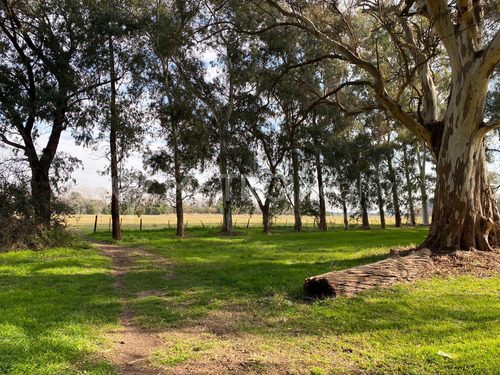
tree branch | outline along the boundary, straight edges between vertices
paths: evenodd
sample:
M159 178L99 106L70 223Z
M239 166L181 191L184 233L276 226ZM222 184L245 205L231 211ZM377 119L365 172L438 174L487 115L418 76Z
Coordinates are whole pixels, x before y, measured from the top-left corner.
M342 56L344 60L362 69L372 76L374 80L371 86L375 92L377 101L382 105L399 121L419 138L423 140L431 146L431 138L430 133L424 126L419 123L409 114L403 111L400 104L390 98L385 88L383 76L376 66L371 63L360 58L357 54L341 43L334 40L324 33L319 30L310 19L300 14L282 8L276 1L270 0L265 0L269 5L279 11L283 16L297 19L299 22L298 27L305 31L324 43ZM445 3L446 4L445 0L438 0ZM434 0L427 0L430 2L436 1Z
M485 123L483 123L479 129L481 135L485 135L492 130L500 128L500 119L496 119Z
M450 62L455 71L459 67L456 65L460 62L457 61L459 56L454 29L454 24L453 24L446 0L426 0L427 8L429 12L430 19L433 24L435 29L440 37L450 57Z
M15 142L13 142L9 140L3 134L1 135L0 136L0 140L6 144L15 148L22 149L22 150L26 150L26 147L19 144Z
M482 63L479 72L483 77L489 78L493 72L500 63L500 31L499 29L493 38L485 49L482 55Z

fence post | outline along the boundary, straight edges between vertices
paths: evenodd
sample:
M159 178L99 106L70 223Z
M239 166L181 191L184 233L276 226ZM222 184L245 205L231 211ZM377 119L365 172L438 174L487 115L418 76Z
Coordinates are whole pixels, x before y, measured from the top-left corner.
M142 231L143 221L142 217L140 220L140 231Z
M109 219L108 230L108 232L111 232L111 216Z
M98 215L96 215L95 217L94 230L94 234L97 230L97 225L98 219Z

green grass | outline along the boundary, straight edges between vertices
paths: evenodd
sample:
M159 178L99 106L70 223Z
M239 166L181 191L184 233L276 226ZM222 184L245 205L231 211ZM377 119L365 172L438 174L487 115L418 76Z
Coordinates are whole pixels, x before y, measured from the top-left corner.
M240 236L218 237L215 230L194 228L187 231L188 239L177 239L170 230L124 232L123 244L144 248L166 259L168 263L158 264L148 258L136 256L139 266L127 274L125 278L137 324L150 328L168 328L171 341L180 340L178 345L169 345L154 354L152 361L158 365L177 366L190 360L197 361L216 356L218 352L237 353L242 344L251 360L246 368L259 373L285 367L291 373L308 374L355 373L393 374L497 374L500 367L500 276L477 280L471 277L436 278L398 286L387 290L373 290L351 299L342 298L310 301L302 292L302 282L309 276L377 261L387 256L390 248L421 243L426 235L426 228L359 231L342 231L294 233L282 230L268 236L251 229ZM189 337L184 333L201 326L205 327L203 334ZM161 295L134 296L143 291L161 291ZM93 236L104 241L110 237L108 233L98 233ZM453 358L443 357L439 352L452 354Z
M81 242L74 249L60 248L38 252L24 251L0 254L0 374L114 374L114 369L97 354L103 344L104 331L116 326L120 303L113 289L109 260Z
M135 252L130 253L135 262L124 278L127 300L135 314L135 323L143 327L163 330L163 345L151 353L150 362L156 366L182 370L195 368L201 373L211 373L370 374L497 374L500 366L500 275L479 279L466 276L428 279L383 290L369 291L349 300L344 298L313 300L303 294L302 285L305 278L332 270L348 268L386 258L390 248L421 243L426 235L426 228L359 231L342 231L293 233L282 228L268 236L253 228L237 236L218 236L215 229L190 228L185 239L175 239L173 230L125 231L123 245L143 248L157 255L155 259ZM110 262L95 250L81 243L73 249L61 248L37 252L14 252L0 255L0 374L111 374L115 370L98 354L110 344L104 340L105 332L116 327L121 302L113 289ZM109 233L96 233L93 238L109 241ZM439 352L451 354L453 358L442 356Z

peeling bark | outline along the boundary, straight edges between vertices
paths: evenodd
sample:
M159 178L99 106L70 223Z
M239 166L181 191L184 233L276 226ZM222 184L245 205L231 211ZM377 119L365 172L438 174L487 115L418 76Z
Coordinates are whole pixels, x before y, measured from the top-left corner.
M500 225L500 217L489 181L483 139L485 133L482 128L484 103L489 80L474 75L473 58L457 73L453 74L453 85L445 118L443 122L443 132L437 156L437 177L432 220L429 236L422 246L428 246L436 252L470 249L489 250L499 245Z

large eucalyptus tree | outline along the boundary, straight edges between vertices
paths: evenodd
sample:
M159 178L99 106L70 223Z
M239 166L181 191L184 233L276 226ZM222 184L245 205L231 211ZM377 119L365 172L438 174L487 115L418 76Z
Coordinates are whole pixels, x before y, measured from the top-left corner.
M493 72L500 62L500 34L497 22L485 26L484 1L460 0L449 2L444 0L364 1L349 7L345 3L291 1L283 2L268 0L265 4L282 16L278 22L297 27L321 40L332 59L347 61L369 80L368 86L375 100L409 130L426 143L432 151L437 165L437 175L432 222L428 238L423 245L437 251L448 251L460 248L474 248L487 250L500 244L500 217L489 183L483 140L486 134L500 126L500 120L485 121L484 108L489 82ZM372 49L364 48L363 40L376 38L380 32L389 37L399 50L398 55L384 55L384 49L378 45ZM439 98L433 75L438 63L440 71L449 69L449 90L447 96ZM441 47L447 59L436 61ZM412 92L420 92L418 103L412 101ZM440 116L439 105L446 102L444 114Z

